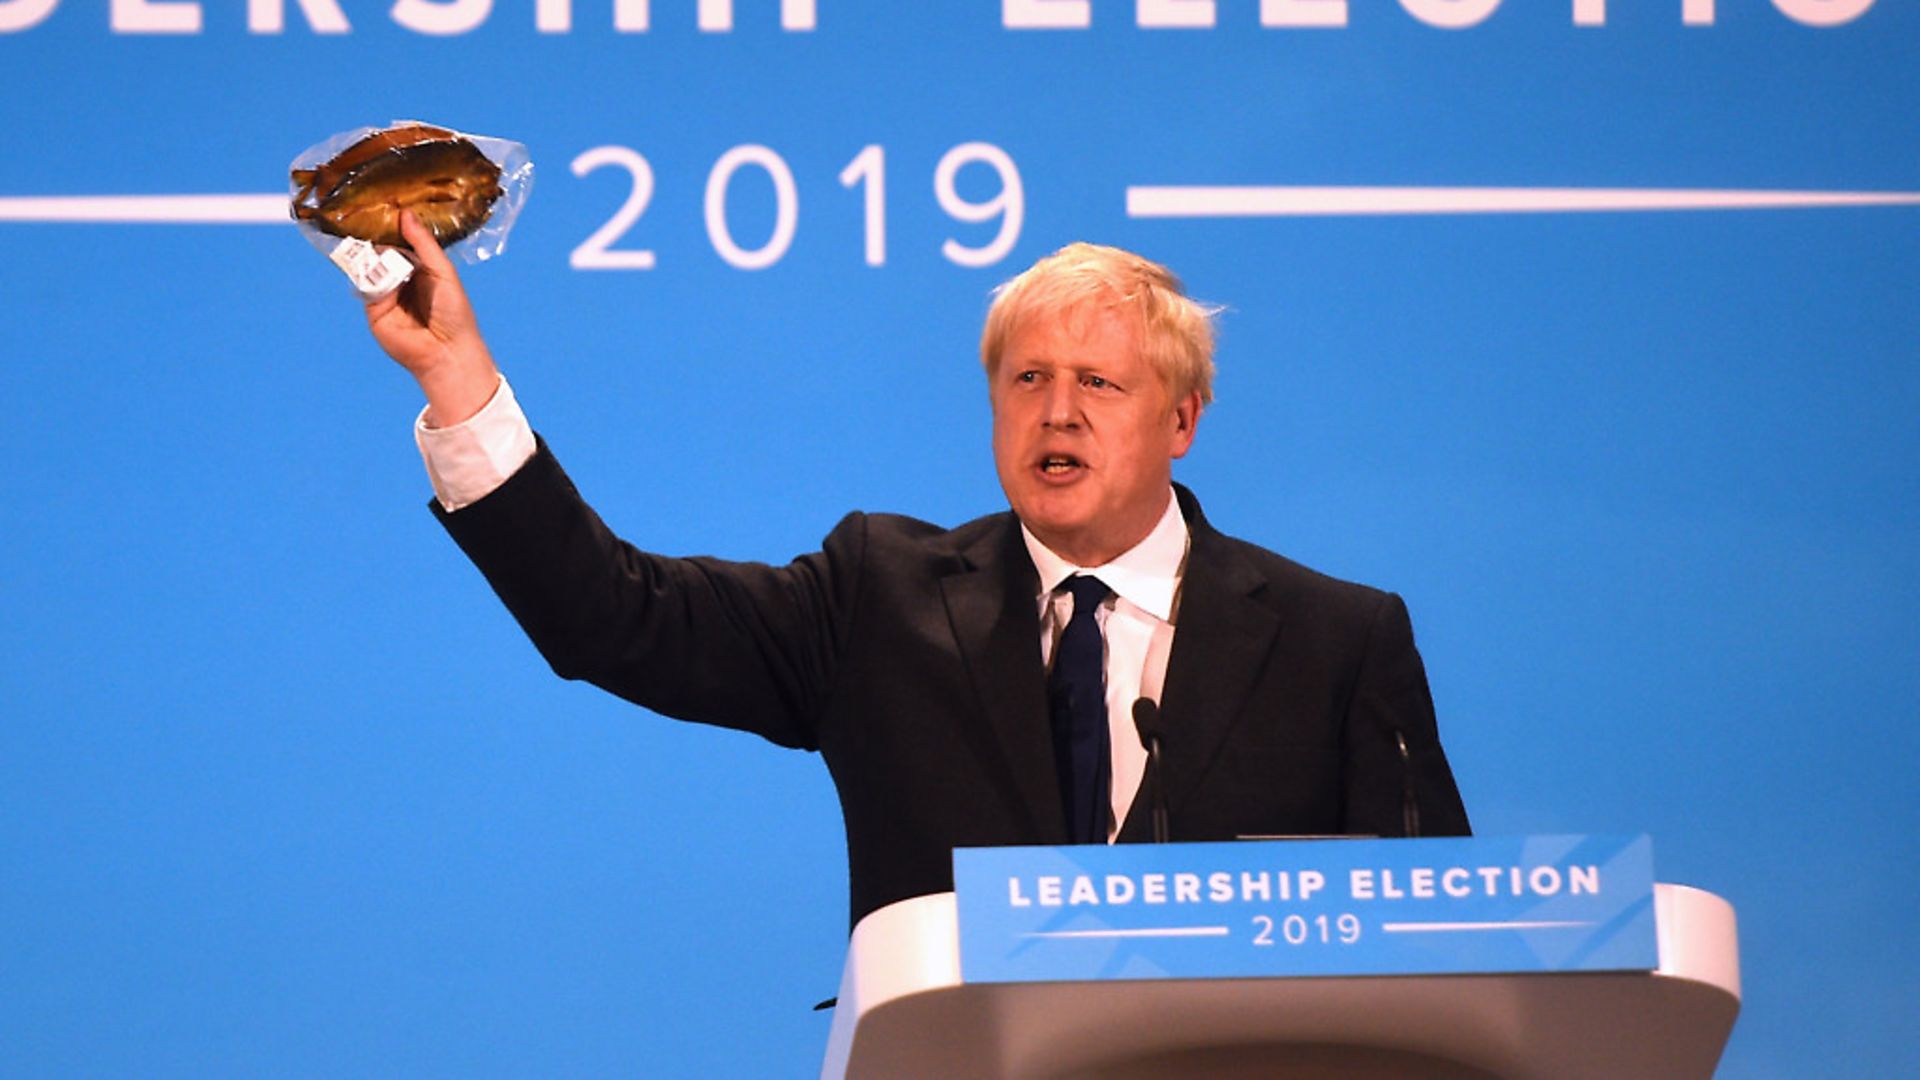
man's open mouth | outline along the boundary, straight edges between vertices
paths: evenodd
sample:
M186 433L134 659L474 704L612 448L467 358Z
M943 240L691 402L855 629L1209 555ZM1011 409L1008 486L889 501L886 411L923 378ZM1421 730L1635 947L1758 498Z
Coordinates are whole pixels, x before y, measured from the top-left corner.
M1082 467L1082 462L1077 458L1067 455L1050 455L1043 458L1040 463L1040 468L1043 473L1050 475L1062 475L1075 469Z

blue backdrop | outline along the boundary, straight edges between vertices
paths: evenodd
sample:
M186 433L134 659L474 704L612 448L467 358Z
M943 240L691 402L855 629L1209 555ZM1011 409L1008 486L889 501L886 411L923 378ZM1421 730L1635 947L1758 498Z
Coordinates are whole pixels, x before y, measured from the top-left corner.
M1912 776L1920 756L1920 209L1920 12L1910 0L1683 0L1662 3L1328 0L971 3L359 0L0 0L0 683L0 1070L13 1075L805 1075L817 1068L844 943L845 869L836 802L819 761L741 736L671 724L552 676L434 522L409 431L418 393L369 341L343 278L278 218L288 160L331 132L410 116L525 142L541 172L505 257L466 272L489 339L536 424L615 527L655 549L784 561L857 506L955 522L1000 507L974 344L990 286L1071 238L1124 244L1168 263L1224 312L1217 402L1178 471L1221 526L1332 573L1398 590L1409 600L1460 783L1479 832L1652 832L1658 876L1726 895L1740 912L1746 997L1722 1076L1912 1075L1920 847ZM1789 192L1760 209L1586 210L1620 188L1642 203L1726 205L1741 191ZM1262 185L1267 212L1220 211L1207 185ZM1418 188L1450 213L1382 214L1383 187ZM1345 189L1349 213L1303 213L1304 187ZM1815 206L1830 192L1910 193L1878 205ZM78 197L211 195L214 204L100 202Z

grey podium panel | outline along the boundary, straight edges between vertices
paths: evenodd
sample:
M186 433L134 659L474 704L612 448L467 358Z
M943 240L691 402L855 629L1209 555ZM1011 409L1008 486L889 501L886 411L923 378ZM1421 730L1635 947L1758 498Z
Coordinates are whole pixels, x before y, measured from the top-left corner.
M1741 1001L1733 909L1717 896L1682 886L1658 885L1655 898L1661 967L1655 972L965 984L961 980L953 894L917 898L877 911L861 922L851 943L823 1077L1053 1080L1157 1078L1420 1078L1424 1080L1598 1080L1629 1076L1649 1080L1690 1080L1712 1076Z

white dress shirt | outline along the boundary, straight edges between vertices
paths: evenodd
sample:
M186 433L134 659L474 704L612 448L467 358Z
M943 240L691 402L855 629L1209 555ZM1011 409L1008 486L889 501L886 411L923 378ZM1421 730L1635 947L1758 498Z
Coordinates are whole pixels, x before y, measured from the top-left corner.
M445 511L452 512L476 502L500 486L534 455L536 447L532 429L504 377L483 409L461 423L438 429L427 425L428 409L423 408L414 425L415 438L435 494Z
M1096 576L1113 592L1094 615L1105 642L1106 701L1111 751L1111 812L1107 838L1113 842L1141 785L1147 758L1132 717L1133 703L1142 696L1159 703L1172 641L1179 591L1189 539L1188 527L1170 488L1167 506L1155 528L1141 542L1103 566L1081 568L1059 557L1022 525L1023 538L1041 579L1037 602L1042 627L1041 644L1043 663L1050 665L1053 649L1072 615L1072 594L1054 591L1070 574Z
M1141 696L1159 702L1173 636L1178 597L1189 540L1188 527L1170 488L1166 508L1154 529L1140 543L1101 567L1079 567L1059 557L1022 525L1023 538L1041 580L1036 602L1041 624L1040 648L1043 664L1051 663L1053 648L1071 616L1072 595L1054 591L1070 574L1079 573L1098 577L1113 592L1095 615L1105 643L1106 698L1111 750L1111 807L1108 841L1115 839L1141 785L1147 758L1132 719L1132 705ZM504 377L490 400L474 417L444 428L428 427L424 408L415 423L415 437L437 499L449 513L489 495L533 456L536 447L532 429Z

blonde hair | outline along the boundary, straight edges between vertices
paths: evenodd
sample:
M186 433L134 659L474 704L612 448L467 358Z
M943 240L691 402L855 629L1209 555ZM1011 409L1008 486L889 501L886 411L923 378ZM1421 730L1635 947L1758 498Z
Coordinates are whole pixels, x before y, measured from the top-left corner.
M1076 242L1040 259L1028 269L995 289L981 339L981 360L990 378L995 373L1006 342L1020 325L1033 318L1067 318L1093 308L1110 308L1130 312L1138 319L1144 355L1175 401L1197 391L1204 407L1212 401L1214 335L1211 318L1221 309L1188 298L1177 276L1158 263L1115 247Z

